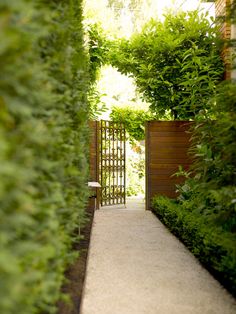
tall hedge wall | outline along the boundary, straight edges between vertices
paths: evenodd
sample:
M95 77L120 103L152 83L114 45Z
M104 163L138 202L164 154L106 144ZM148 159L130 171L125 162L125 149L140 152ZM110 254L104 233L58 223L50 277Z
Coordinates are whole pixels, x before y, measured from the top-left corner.
M0 0L0 7L0 120L0 247L0 273L1 277L0 292L0 314L11 314L56 313L55 303L60 297L60 287L63 281L64 270L73 257L71 246L79 237L79 228L84 220L84 208L87 196L87 141L88 137L86 92L88 87L87 60L83 47L81 0L66 1L62 0Z

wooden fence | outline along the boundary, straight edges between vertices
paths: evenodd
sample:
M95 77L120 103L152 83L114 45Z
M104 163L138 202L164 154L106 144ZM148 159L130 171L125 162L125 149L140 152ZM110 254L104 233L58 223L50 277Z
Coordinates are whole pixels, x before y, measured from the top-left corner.
M179 177L173 176L181 164L185 170L189 169L191 161L188 155L188 151L190 144L190 133L188 132L190 127L191 122L181 121L151 121L146 124L146 209L151 209L151 200L154 195L164 195L173 198L177 197L175 184L181 183L183 179Z

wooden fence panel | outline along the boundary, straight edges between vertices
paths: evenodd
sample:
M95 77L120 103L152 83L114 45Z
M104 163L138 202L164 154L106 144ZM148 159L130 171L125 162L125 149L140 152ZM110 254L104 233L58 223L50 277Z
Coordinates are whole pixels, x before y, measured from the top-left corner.
M151 200L154 195L164 195L173 198L177 197L175 184L181 183L183 179L179 177L172 176L178 169L181 164L185 170L189 169L191 162L190 158L188 155L188 151L190 144L190 136L189 129L192 122L182 121L151 121L146 123L146 209L151 209Z

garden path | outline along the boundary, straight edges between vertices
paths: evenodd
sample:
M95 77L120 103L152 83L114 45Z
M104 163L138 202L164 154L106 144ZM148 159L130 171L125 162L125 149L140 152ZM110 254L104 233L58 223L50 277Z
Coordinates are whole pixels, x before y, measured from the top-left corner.
M116 208L112 207L106 208L96 211L93 224L86 278L81 309L81 314L224 314L236 314L236 305L234 300L227 292L199 263L177 238L172 235L150 211L145 211L143 201L132 201L125 210L122 206Z

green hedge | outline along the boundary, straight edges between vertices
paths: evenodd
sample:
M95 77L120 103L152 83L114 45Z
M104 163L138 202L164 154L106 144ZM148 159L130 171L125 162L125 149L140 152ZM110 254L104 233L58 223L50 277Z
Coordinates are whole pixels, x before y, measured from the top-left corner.
M205 217L185 209L173 200L160 196L154 198L152 203L153 211L168 228L178 237L179 237L190 250L227 288L233 295L236 295L236 236L231 233L225 231L219 226L215 225Z
M64 271L75 255L70 248L79 237L78 229L84 222L84 208L88 193L86 185L88 169L87 160L88 138L87 116L88 112L86 94L88 88L87 61L83 46L81 0L53 0L49 1L39 0L16 0L0 2L0 35L1 39L0 58L0 171L0 247L0 273L1 277L0 294L0 314L11 314L56 313L56 302L61 296L60 288L64 280Z

